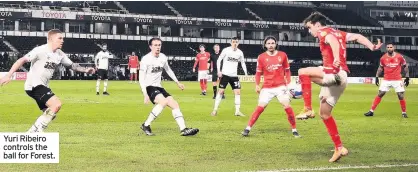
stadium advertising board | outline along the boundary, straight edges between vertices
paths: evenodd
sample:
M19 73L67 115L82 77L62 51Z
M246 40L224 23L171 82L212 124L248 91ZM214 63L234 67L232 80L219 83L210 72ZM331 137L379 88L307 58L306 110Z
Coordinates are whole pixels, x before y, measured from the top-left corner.
M12 76L12 80L26 80L27 76L27 73L25 72L15 72ZM0 72L0 78L1 78L7 75L8 72Z
M4 11L0 11L0 18L5 19L18 19L31 17L31 13L29 12L18 12Z
M347 81L351 84L374 84L375 82L373 77L348 77ZM244 75L239 75L240 82L255 82L255 76L253 75L246 76ZM292 79L291 83L299 83L299 79L298 76L292 76L291 79ZM418 84L418 79L416 79L414 84ZM261 81L262 83L264 79L264 78L262 76ZM413 78L412 80L414 80Z
M32 17L35 18L43 18L56 19L60 19L75 20L76 18L76 14L72 12L66 11L58 11L40 10L34 10L32 13Z
M191 20L169 19L143 18L139 17L127 17L111 16L89 15L76 15L76 20L91 21L105 22L126 23L138 23L142 24L165 25L189 25L194 26L213 27L236 28L240 28L256 30L259 29L263 30L276 29L281 29L284 27L280 25L267 24L253 23L237 23L225 21L205 21Z

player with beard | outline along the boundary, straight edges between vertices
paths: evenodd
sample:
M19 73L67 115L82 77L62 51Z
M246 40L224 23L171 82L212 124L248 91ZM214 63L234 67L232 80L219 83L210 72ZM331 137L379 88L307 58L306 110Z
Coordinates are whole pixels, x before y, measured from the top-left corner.
M266 51L258 56L257 62L257 66L255 78L255 91L260 94L258 104L249 121L247 126L242 133L243 136L248 136L251 129L261 114L273 98L277 98L282 105L287 115L289 122L291 126L293 136L297 138L300 137L298 132L296 128L295 116L292 108L290 105L290 94L287 87L291 81L291 77L290 66L288 60L287 54L285 52L277 50L277 42L276 38L272 36L267 36L264 41L264 48ZM262 88L259 87L262 74L264 77L264 82Z
M370 111L364 114L365 116L369 117L374 115L374 111L380 102L383 97L390 88L394 88L394 89L397 94L400 104L402 112L402 118L408 118L406 111L406 101L404 98L405 89L409 84L409 69L407 64L405 60L402 55L395 51L395 45L392 43L386 43L387 53L382 56L380 60L380 65L376 73L375 83L379 87L379 77L383 70L384 75L384 79L380 85L378 94L375 98L371 107ZM406 79L402 82L402 76L401 72L403 66L405 74Z

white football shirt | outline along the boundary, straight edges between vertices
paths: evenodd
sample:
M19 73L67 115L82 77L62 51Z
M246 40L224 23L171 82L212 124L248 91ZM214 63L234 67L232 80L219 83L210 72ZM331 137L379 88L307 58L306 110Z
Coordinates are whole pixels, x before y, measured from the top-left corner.
M109 66L109 58L112 58L112 54L108 51L102 51L98 52L95 58L95 64L98 69L101 69L108 70Z
M241 62L242 67L245 73L245 75L247 75L247 71L244 58L243 52L239 49L237 48L235 51L232 47L228 47L223 49L217 61L217 65L218 71L222 71L222 75L226 75L231 77L235 77L238 76L237 73L238 67L238 63ZM223 65L222 70L220 70L221 62L222 61L223 61Z
M161 81L162 75L163 70L165 70L170 77L176 82L178 82L178 81L174 73L168 64L168 59L166 55L162 53L160 53L158 57L156 57L151 53L149 53L144 56L143 57L140 63L140 70L139 79L141 87L142 90L144 95L147 94L146 89L146 87L151 86L158 87L162 87Z
M27 78L25 84L25 90L32 90L32 88L39 85L43 85L49 88L49 82L53 75L55 69L59 67L59 64L63 64L65 66L71 66L73 63L63 51L59 49L54 52L51 50L47 44L45 44L35 48L25 55L23 58L26 58L31 64L30 69L27 75Z

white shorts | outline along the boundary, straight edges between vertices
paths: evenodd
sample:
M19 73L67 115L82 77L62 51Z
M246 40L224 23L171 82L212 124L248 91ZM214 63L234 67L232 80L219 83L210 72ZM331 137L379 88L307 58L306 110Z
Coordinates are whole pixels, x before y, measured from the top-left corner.
M343 70L339 70L341 71L337 74L340 76L341 81L341 85L335 86L322 86L320 92L319 96L320 100L323 98L325 99L327 103L333 107L335 106L338 101L338 100L343 93L348 83L347 82L347 72ZM332 74L325 74L324 72L324 76L323 81L325 82L335 79L334 75Z
M382 91L386 92L390 90L390 88L394 88L396 93L401 92L405 92L404 84L402 80L392 81L383 80L380 85L379 90Z
M137 68L130 68L130 73L136 74L137 72Z
M267 104L275 97L277 97L278 101L283 104L283 103L287 103L290 102L291 99L290 98L291 96L286 86L278 86L280 87L272 88L262 88L259 97L259 103L263 103Z
M208 71L198 71L198 80L204 79L208 79Z

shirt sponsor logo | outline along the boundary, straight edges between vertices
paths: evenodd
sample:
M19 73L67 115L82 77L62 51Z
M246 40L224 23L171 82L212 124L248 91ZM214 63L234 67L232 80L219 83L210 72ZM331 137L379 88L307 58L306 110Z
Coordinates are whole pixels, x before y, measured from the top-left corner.
M158 73L163 71L163 67L158 66L156 67L152 67L151 73Z
M231 62L239 62L240 60L238 58L228 57L227 60Z

